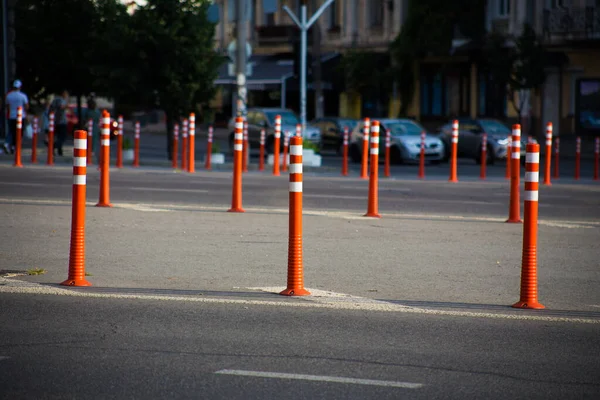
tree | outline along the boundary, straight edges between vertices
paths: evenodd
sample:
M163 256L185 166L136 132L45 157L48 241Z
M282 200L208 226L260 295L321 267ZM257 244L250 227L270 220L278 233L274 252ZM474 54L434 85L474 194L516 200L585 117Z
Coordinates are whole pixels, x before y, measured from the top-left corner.
M131 29L134 35L133 44L138 60L139 81L136 89L139 102L148 106L157 106L165 111L167 118L167 153L170 158L172 126L181 116L193 111L197 112L213 98L215 91L214 82L219 67L222 61L220 56L213 50L215 25L208 20L208 8L211 2L204 0L148 0L148 2L134 13L131 23Z
M478 40L484 35L485 29L484 22L485 0L463 0L458 7L455 2L444 0L409 0L407 17L403 23L401 31L391 45L390 49L394 62L394 73L400 94L401 106L400 114L405 115L413 100L416 80L415 67L419 61L429 55L449 55L452 47L452 41L457 32L472 40Z

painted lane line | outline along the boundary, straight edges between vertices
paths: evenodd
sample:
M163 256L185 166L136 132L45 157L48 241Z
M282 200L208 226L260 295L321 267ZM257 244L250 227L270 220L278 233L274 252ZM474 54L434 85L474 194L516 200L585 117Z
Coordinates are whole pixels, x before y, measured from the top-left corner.
M270 372L255 371L235 370L224 369L215 372L215 374L224 375L229 375L253 377L298 380L322 382L334 383L353 384L400 388L413 389L418 389L423 387L423 384L397 381L389 381L365 379L313 375L297 374Z

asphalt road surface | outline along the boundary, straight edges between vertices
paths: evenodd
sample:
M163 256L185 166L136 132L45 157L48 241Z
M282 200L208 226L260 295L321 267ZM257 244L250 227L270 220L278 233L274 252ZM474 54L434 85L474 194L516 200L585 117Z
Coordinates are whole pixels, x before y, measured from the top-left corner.
M231 200L231 171L200 171L193 175L163 168L111 169L111 209L97 209L99 172L88 168L86 222L86 270L92 288L61 288L56 284L66 279L70 230L72 168L67 166L14 168L0 163L0 399L151 398L263 399L289 397L312 399L455 398L600 399L600 246L600 185L588 179L576 182L564 178L540 189L539 252L539 293L546 310L516 310L509 307L519 298L522 225L504 223L508 213L508 186L499 167L497 175L481 183L476 165L462 170L459 183L448 183L444 166L421 182L405 165L393 179L381 179L379 197L380 219L365 218L368 183L355 175L344 179L336 173L306 172L304 182L304 251L305 285L314 294L305 298L285 298L276 294L286 283L288 216L288 177L252 171L244 175L244 214L227 213ZM26 271L40 268L46 273L28 276Z

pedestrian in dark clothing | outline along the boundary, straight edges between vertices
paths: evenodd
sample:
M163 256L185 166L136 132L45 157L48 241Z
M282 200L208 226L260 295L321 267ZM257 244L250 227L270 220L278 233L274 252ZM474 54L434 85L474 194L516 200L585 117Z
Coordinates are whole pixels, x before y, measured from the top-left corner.
M66 139L67 133L67 115L69 94L67 90L63 91L61 96L54 99L50 107L50 111L54 112L55 128L56 137L54 144L54 149L56 149L59 156L63 156L63 145Z

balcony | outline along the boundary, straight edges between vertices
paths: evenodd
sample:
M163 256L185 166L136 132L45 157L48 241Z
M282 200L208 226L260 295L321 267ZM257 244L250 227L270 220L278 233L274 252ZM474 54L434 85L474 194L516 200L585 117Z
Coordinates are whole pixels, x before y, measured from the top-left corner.
M561 38L565 40L596 40L600 39L600 10L594 7L565 7L548 10L544 10L543 30L545 36L550 39L555 38Z

